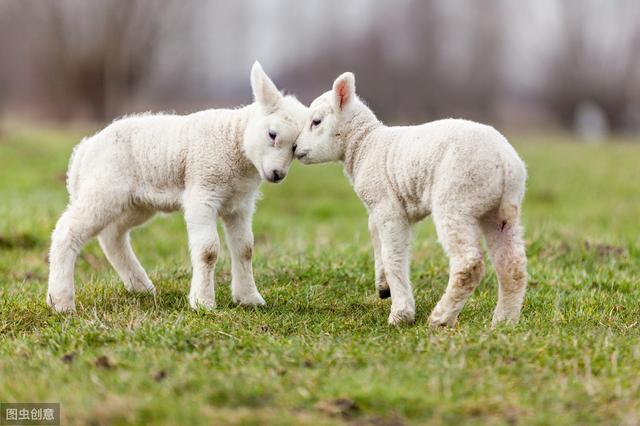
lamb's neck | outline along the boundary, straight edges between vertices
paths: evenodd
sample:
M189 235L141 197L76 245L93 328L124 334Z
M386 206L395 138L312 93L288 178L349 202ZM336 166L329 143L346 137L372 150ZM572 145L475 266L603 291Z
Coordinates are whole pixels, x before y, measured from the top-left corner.
M354 178L353 177L363 156L367 149L367 140L373 131L374 131L383 125L366 106L361 105L361 108L356 112L346 128L343 129L341 136L345 145L344 155L342 159L345 171L350 178Z
M230 142L230 147L229 158L235 165L243 176L250 176L257 175L258 172L253 164L246 154L244 147L244 141L245 135L249 122L256 112L257 105L253 104L232 111L233 117L229 120L225 120L221 123L222 131L226 140Z

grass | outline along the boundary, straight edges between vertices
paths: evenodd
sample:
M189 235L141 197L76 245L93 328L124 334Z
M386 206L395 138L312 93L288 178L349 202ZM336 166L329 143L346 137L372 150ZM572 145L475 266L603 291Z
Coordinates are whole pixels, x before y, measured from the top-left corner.
M63 424L333 424L345 422L365 424L640 424L640 145L618 143L599 146L580 145L564 138L512 138L529 167L530 178L524 213L531 280L521 322L514 328L489 329L496 298L495 274L489 271L461 314L457 329L430 329L426 317L446 286L447 264L429 219L415 228L411 271L417 302L417 322L413 327L391 328L386 323L390 303L376 298L373 282L373 264L364 211L337 165L305 167L296 164L284 185L263 187L265 197L259 204L254 223L256 242L254 266L256 281L269 306L262 308L238 308L231 303L229 258L224 255L217 267L217 310L192 312L186 301L190 275L184 225L179 215L161 217L133 234L134 247L158 289L158 299L128 294L93 241L78 260L76 275L78 314L66 316L54 314L44 305L47 271L46 255L49 235L65 204L64 173L70 150L80 135L60 132L15 133L0 139L0 402L61 402Z

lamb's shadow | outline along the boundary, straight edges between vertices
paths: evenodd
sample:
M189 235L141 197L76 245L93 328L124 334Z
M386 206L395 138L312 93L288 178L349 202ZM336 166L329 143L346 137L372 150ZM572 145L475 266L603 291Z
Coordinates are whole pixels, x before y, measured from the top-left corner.
M347 301L325 295L310 302L303 294L283 295L276 289L263 289L267 305L260 307L237 306L233 303L228 285L219 285L216 290L217 308L211 311L201 310L193 311L188 304L189 282L180 280L167 283L157 282L157 295L131 293L122 288L121 283L80 288L77 295L77 312L68 314L58 314L45 305L44 295L26 302L10 301L4 304L7 312L4 316L5 325L2 331L8 335L23 333L36 333L46 328L64 326L80 328L89 322L102 321L115 329L128 320L150 315L161 320L158 326L167 327L163 317L169 319L184 316L198 316L211 317L212 321L221 321L230 325L239 324L276 324L277 334L284 335L298 331L298 324L305 324L310 327L334 326L339 329L347 327L386 327L390 306L390 299L380 300L372 287L370 294L364 294L359 290L353 290L357 295L351 294ZM416 324L426 324L429 312L423 302L416 314ZM327 287L320 291L332 292L331 288Z
M112 315L124 310L122 306L135 304L135 309L141 313L148 312L173 317L181 315L210 317L216 321L247 323L248 322L278 324L300 324L305 323L310 326L333 323L340 324L367 324L379 326L386 325L390 306L389 300L380 300L374 293L359 300L350 302L326 300L316 303L311 303L302 296L289 298L271 297L268 291L263 291L268 305L256 307L237 305L233 302L228 288L218 288L216 292L217 306L214 310L192 310L188 302L188 286L183 290L173 288L167 289L158 288L157 296L146 294L131 294L123 290L119 291L112 297L106 298L96 309L102 314ZM88 307L91 313L94 309L84 305L77 315L84 315ZM419 321L427 318L423 313L416 318Z

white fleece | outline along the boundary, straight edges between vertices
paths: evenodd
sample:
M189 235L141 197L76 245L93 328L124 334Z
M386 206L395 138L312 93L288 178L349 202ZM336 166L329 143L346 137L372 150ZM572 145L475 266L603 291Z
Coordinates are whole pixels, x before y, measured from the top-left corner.
M369 211L369 227L374 247L376 286L381 297L391 296L392 304L389 322L393 324L412 322L415 317L415 304L409 279L410 225L432 214L439 240L450 259L450 276L446 291L430 316L430 324L454 326L467 298L479 283L484 271L481 235L486 238L490 256L499 280L498 302L493 319L493 324L505 320L514 323L518 321L526 287L526 260L519 216L525 189L526 172L525 165L505 138L492 127L465 120L448 119L415 126L385 127L355 94L355 80L353 74L345 73L334 82L333 89L317 98L310 106L310 117L297 143L296 156L305 164L341 160L355 190Z
M293 97L281 95L256 61L252 69L251 81L256 103L237 109L212 109L188 115L147 114L128 117L116 121L95 135L85 139L75 148L69 165L67 185L71 201L58 222L52 236L47 303L59 312L75 310L73 270L76 258L83 245L96 234L107 257L129 290L155 292L154 287L132 250L129 240L129 230L147 221L158 211L170 212L182 209L186 221L193 271L189 301L192 307L215 307L213 273L220 246L216 225L218 216L223 221L232 261L232 292L234 301L241 304L260 305L266 303L255 286L251 262L253 246L251 223L257 191L262 179L277 182L284 178L292 161L293 147L306 117L307 109Z

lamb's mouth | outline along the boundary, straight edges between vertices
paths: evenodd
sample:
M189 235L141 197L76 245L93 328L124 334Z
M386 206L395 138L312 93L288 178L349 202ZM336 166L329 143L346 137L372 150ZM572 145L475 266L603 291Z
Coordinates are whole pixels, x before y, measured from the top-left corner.
M267 181L267 175L264 170L265 169L260 168L259 170L259 174L262 181Z
M299 161L304 162L306 162L303 160L307 159L308 151L303 151L305 152L296 153L296 157Z

